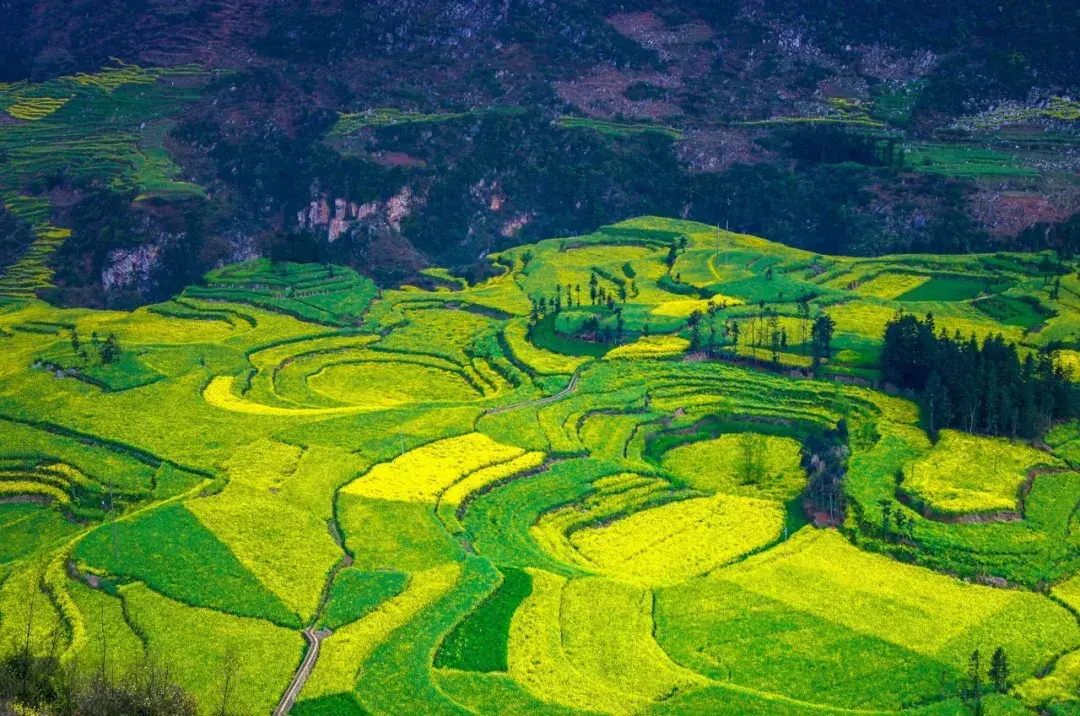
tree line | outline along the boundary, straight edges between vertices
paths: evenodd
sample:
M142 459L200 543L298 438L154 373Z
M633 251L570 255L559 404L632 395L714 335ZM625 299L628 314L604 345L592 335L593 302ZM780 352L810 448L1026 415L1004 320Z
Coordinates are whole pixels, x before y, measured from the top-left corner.
M911 314L900 313L886 324L883 337L882 366L886 382L915 392L920 397L931 434L947 427L973 433L1031 439L1049 428L1053 422L1076 416L1074 392L1067 372L1049 351L1029 352L1022 356L1015 343L1007 342L1001 334L987 337L980 345L974 334L965 339L958 331L950 336L944 329L938 330L931 312L921 319Z

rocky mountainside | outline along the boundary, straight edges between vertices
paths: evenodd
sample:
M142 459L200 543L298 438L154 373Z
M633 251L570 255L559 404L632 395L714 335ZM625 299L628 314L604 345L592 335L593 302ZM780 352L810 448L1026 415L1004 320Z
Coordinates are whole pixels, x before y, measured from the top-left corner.
M256 0L14 0L0 3L0 257L0 294L39 294L62 303L127 306L163 298L217 265L255 256L346 263L388 285L438 261L471 278L483 270L485 253L540 237L579 234L635 214L677 215L728 226L823 253L953 252L1080 245L1080 70L1076 3L966 0L898 3L822 0L602 1Z

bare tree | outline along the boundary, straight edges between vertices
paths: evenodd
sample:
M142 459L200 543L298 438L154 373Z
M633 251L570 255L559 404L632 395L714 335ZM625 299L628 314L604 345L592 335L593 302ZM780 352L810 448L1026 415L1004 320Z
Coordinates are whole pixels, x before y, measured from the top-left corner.
M230 716L229 704L236 688L240 672L240 660L234 645L228 645L221 659L220 666L220 675L221 683L219 716Z

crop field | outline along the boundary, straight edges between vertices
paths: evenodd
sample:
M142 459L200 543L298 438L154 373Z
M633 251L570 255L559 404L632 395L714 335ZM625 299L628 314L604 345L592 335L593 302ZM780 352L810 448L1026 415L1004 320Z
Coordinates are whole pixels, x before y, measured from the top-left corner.
M1080 704L1080 426L1061 423L1029 443L944 430L931 434L919 404L876 388L883 327L900 311L932 315L941 330L1015 340L1022 355L1051 351L1067 366L1080 365L1080 282L1065 274L1057 291L1037 255L826 257L684 221L643 216L581 237L546 240L492 256L502 273L476 284L433 270L439 289L382 288L345 267L253 261L217 269L170 301L129 312L58 308L18 291L0 302L0 650L54 655L79 674L123 673L152 658L198 700L200 713L293 714L428 713L972 713L968 667L976 649L982 656L983 713L1072 713ZM128 66L122 76L83 76L65 94L24 86L3 110L26 125L59 122L92 91L123 98L126 87L157 88ZM838 517L805 507L830 439L846 463ZM115 335L120 354L115 362L84 360L71 333ZM834 321L833 351L812 375L811 324L825 315ZM1009 687L990 695L987 666L998 648L1008 655ZM443 120L374 114L347 120L355 124Z
M1029 470L1039 466L1056 466L1060 464L1056 459L1037 450L1023 445L1010 444L1007 440L977 437L950 430L944 430L935 446L921 459L913 462L905 468L902 489L931 511L948 514L966 514L1016 511L1020 486L1024 484Z

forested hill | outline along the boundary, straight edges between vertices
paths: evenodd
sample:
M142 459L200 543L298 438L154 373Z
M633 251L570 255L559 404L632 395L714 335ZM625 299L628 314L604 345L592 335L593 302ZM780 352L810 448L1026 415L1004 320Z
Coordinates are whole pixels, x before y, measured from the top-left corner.
M486 253L545 237L581 234L641 213L679 216L755 234L820 253L867 255L1061 247L1069 254L1080 241L1080 91L1080 16L1072 2L756 0L505 1L257 0L10 0L0 10L0 295L44 297L65 304L126 307L166 298L215 267L260 256L348 265L388 286L436 263L476 279Z

